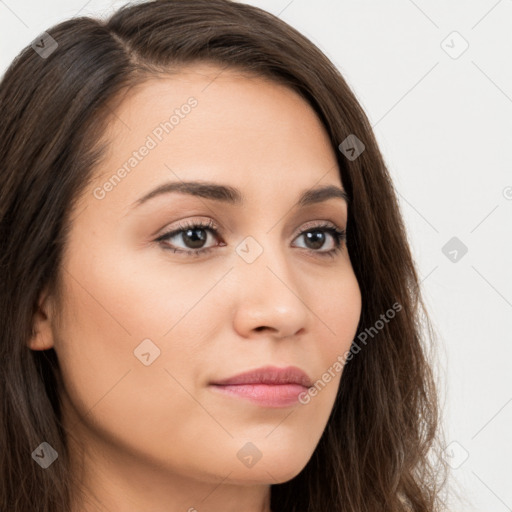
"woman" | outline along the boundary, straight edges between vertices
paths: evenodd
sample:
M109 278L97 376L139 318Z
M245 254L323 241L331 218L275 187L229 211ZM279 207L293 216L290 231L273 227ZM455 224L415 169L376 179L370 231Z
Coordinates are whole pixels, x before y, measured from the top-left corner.
M158 0L122 8L106 21L78 17L47 30L13 62L0 84L1 228L1 395L0 509L12 511L266 511L438 511L442 464L426 458L436 446L438 415L434 384L422 327L429 327L393 186L367 119L340 73L310 41L276 17L254 7L225 0Z

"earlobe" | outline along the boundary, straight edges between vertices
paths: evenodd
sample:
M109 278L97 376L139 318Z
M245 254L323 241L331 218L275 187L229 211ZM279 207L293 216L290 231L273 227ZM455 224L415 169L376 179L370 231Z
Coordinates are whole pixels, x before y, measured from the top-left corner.
M46 290L42 293L38 303L38 307L33 317L32 324L32 334L29 340L28 345L31 350L47 350L54 347L52 324L52 306L51 299Z

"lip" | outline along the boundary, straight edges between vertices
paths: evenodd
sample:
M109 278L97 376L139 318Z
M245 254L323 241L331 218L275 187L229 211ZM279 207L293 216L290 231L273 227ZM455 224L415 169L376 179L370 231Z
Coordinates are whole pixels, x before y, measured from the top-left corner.
M302 370L294 366L289 366L284 368L280 368L273 366L267 366L248 371L222 380L211 382L215 385L234 385L257 384L297 384L306 387L310 387L312 382L308 375Z
M268 366L242 373L229 378L210 383L212 389L229 396L246 399L265 407L287 407L297 403L299 395L312 386L312 381L306 373L297 367L291 366L280 368L273 366Z

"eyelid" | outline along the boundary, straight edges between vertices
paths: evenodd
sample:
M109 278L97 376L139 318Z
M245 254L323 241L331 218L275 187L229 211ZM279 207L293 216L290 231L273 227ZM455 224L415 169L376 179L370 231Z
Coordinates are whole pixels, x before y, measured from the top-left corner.
M167 226L159 231L154 235L158 239L164 236L169 236L169 235L182 230L188 229L195 226L200 225L202 229L210 229L215 231L218 233L224 232L225 228L221 225L217 223L211 218L205 219L188 218L186 219L179 220L172 224L172 227Z
M337 223L328 220L323 219L319 220L309 221L304 224L301 224L299 228L294 232L293 239L302 234L306 231L317 228L324 228L324 229L328 226L341 231L344 231L344 228L337 225Z
M188 218L188 219L176 221L178 224L172 228L168 227L161 229L159 233L155 235L157 241L164 237L168 237L190 228L200 225L201 228L207 230L209 229L216 232L216 236L222 235L226 229L223 226L217 223L212 218L204 219L200 219ZM331 227L337 230L346 232L346 228L341 227L335 222L324 219L317 220L309 221L304 224L301 224L294 232L292 240L303 234L306 231L310 229Z
M337 223L327 220L316 220L303 223L293 238L293 241L309 231L319 230L329 232L330 236L335 240L335 248L328 250L321 250L317 251L312 249L302 248L309 256L319 258L333 258L342 251L342 249L347 240L346 229L338 227ZM154 241L165 244L165 239L171 238L189 229L196 228L211 232L215 239L222 238L222 229L210 218L207 221L200 220L187 219L175 227L166 231ZM192 257L198 257L208 254L217 247L222 247L228 244L224 242L218 242L215 246L203 248L191 249L176 248L168 245L166 249L183 256Z

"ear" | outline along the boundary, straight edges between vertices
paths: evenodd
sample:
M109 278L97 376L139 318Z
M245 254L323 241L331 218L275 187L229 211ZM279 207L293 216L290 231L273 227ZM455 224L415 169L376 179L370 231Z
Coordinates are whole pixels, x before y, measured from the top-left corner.
M32 335L30 338L28 345L31 350L46 350L52 348L54 344L52 325L53 315L53 305L52 298L49 294L47 288L42 292L38 302L38 307L33 317L32 324Z

